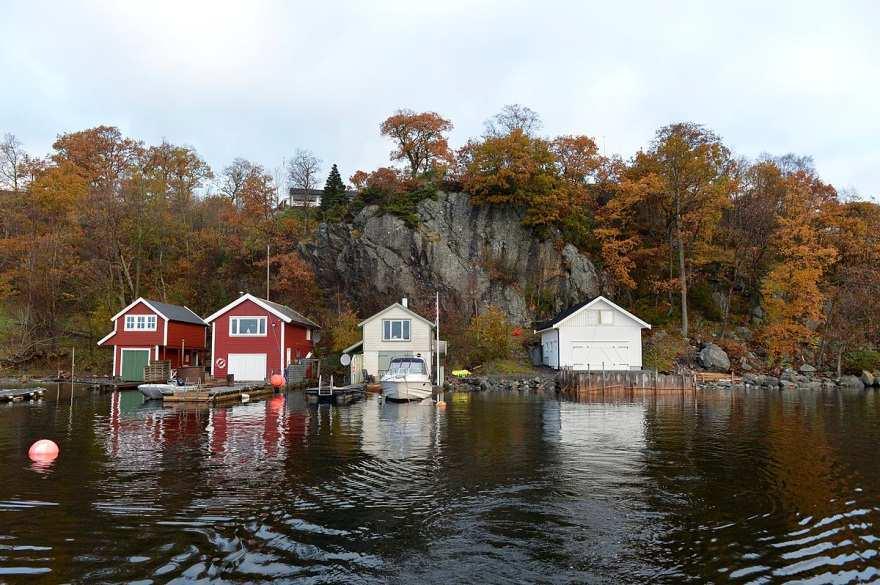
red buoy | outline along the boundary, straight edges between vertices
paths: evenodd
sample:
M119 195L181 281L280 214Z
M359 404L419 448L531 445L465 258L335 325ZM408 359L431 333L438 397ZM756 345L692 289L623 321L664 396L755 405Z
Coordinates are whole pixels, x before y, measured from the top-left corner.
M284 377L279 374L275 374L271 376L270 381L271 385L277 389L282 387L284 384Z
M59 447L54 441L46 439L40 439L29 448L28 455L31 460L37 462L49 462L55 460L58 456L60 451Z

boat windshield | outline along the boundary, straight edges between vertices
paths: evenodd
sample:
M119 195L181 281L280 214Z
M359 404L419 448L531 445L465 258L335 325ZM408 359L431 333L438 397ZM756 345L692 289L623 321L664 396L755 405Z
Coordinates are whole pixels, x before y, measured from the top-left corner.
M426 374L426 367L424 361L417 359L405 359L396 359L392 360L389 366L389 373L398 374Z

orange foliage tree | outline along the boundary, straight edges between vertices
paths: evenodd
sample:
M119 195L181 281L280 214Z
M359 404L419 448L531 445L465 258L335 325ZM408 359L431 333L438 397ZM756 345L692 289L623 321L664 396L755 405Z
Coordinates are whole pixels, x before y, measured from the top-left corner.
M446 134L453 129L453 123L434 112L417 113L407 109L401 109L384 121L380 126L380 134L394 140L396 147L391 153L391 160L405 160L409 166L409 176L413 178L434 171L442 170L451 160L451 152L449 148Z
M816 328L823 317L824 296L821 285L825 272L837 259L838 254L834 247L823 241L823 233L829 209L833 209L835 195L833 190L806 171L800 170L787 177L782 213L778 219L778 227L772 240L777 253L776 261L762 283L762 296L767 315L767 322L761 334L770 358L775 360L796 355L812 343L816 337Z

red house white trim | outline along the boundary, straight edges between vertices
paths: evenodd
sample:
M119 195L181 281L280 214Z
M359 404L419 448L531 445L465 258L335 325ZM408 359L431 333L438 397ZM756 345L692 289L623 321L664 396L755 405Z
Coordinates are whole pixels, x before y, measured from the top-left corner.
M98 346L113 346L112 375L136 381L144 379L140 366L142 362L169 361L173 369L184 365L203 365L206 349L207 324L191 310L184 306L173 305L143 298L138 298L112 317L114 330L97 342ZM130 366L126 369L126 355Z
M210 324L212 330L211 369L212 376L222 378L231 373L237 381L255 381L266 380L274 374L283 374L286 366L299 358L306 357L314 351L313 330L319 330L320 326L292 308L247 294L240 297L208 317L205 321Z

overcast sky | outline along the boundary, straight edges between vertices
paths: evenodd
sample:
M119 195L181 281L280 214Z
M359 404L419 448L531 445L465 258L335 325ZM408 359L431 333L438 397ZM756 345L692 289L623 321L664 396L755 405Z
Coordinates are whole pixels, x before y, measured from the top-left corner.
M274 168L298 147L312 149L327 165L337 162L344 177L385 164L390 145L378 136L378 124L398 107L436 111L454 121L453 146L481 132L483 121L509 102L525 104L542 114L545 134L583 133L595 136L608 152L629 156L647 143L660 125L689 119L712 127L738 155L798 153L813 156L820 174L840 189L854 189L864 197L880 198L880 2L610 2L495 1L225 2L160 1L54 2L4 0L0 28L0 133L14 132L30 152L46 154L56 134L106 124L119 126L125 134L154 144L164 139L195 147L217 172L238 155Z

